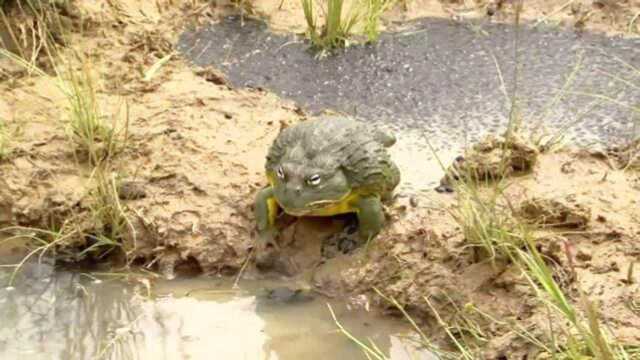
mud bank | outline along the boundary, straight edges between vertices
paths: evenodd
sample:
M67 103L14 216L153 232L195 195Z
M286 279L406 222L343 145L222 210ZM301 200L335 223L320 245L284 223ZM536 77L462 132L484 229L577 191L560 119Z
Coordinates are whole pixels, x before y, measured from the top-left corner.
M531 174L511 179L505 197L517 216L533 225L537 245L552 266L554 276L574 302L580 300L580 290L601 307L604 318L619 338L632 343L640 342L640 318L629 302L638 295L638 275L629 272L638 256L638 199L640 184L638 174L613 169L610 163L596 155L579 152L559 152L541 155ZM382 240L377 242L364 265L344 272L343 284L355 292L365 292L373 286L430 319L435 315L425 299L429 299L438 311L449 315L454 323L472 315L468 311L470 304L508 323L517 319L526 329L545 329L548 318L527 281L514 264L500 262L496 265L479 255L452 217L460 203L444 200L433 210L409 209L404 217L393 224ZM491 339L486 345L486 358L523 356L531 350L506 326L494 328L486 333ZM384 306L386 302L373 295L370 299ZM475 319L481 323L487 320L480 316Z

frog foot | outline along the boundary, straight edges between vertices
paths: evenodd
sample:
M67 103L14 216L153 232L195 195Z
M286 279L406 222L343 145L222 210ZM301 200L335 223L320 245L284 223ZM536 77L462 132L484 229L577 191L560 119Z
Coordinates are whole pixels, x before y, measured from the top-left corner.
M277 231L274 229L269 229L261 234L256 248L255 263L260 270L268 270L274 268L280 257L280 250L278 245L275 240Z
M342 231L332 235L324 241L322 252L324 258L329 258L333 257L339 253L346 254L351 252L359 246L361 242L358 232L358 225L355 220L349 222Z

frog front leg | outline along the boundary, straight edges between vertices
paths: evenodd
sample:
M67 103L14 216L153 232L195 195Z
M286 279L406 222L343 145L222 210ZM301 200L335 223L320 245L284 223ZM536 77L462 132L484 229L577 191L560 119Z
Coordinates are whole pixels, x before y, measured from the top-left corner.
M380 232L384 225L385 221L385 215L384 215L382 203L379 197L375 196L361 197L355 205L359 224L359 234L360 240L366 242L375 237Z
M355 218L352 223L348 223L343 231L329 238L327 242L330 246L323 249L325 256L332 257L333 246L335 245L338 251L345 254L350 252L360 245L365 244L379 233L384 225L385 219L381 200L376 196L362 197L352 204L357 217L358 229L358 233L356 233Z
M263 266L267 267L275 255L277 248L275 240L277 234L277 230L275 223L279 207L273 192L273 188L270 186L259 191L256 197L255 204L255 216L257 224L258 235L257 244L256 262L259 266Z

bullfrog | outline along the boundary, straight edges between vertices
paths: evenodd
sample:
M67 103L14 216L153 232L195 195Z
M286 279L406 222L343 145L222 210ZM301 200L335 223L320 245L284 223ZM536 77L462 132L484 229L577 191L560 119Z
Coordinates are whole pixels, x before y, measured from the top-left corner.
M396 142L394 135L348 117L336 116L324 116L302 122L282 130L276 138L268 151L265 168L268 185L257 193L255 204L255 214L258 232L257 256L258 264L277 246L274 240L278 232L275 225L278 214L282 212L295 217L318 216L332 216L340 214L353 213L358 217L358 239L367 241L375 237L384 226L385 219L382 202L391 199L393 191L400 181L400 171L386 150Z

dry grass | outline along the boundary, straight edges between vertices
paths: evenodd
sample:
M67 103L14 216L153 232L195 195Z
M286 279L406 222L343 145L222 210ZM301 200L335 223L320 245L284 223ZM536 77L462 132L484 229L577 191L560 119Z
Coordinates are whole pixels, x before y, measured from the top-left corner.
M108 162L125 148L128 134L128 111L126 111L123 119L118 118L119 110L110 115L105 115L101 108L98 98L96 85L92 71L91 64L83 61L80 72L72 68L67 61L67 71L58 73L58 77L63 79L60 85L64 92L67 99L68 105L66 124L70 141L73 143L81 160L86 160L92 165L96 166L103 162Z

